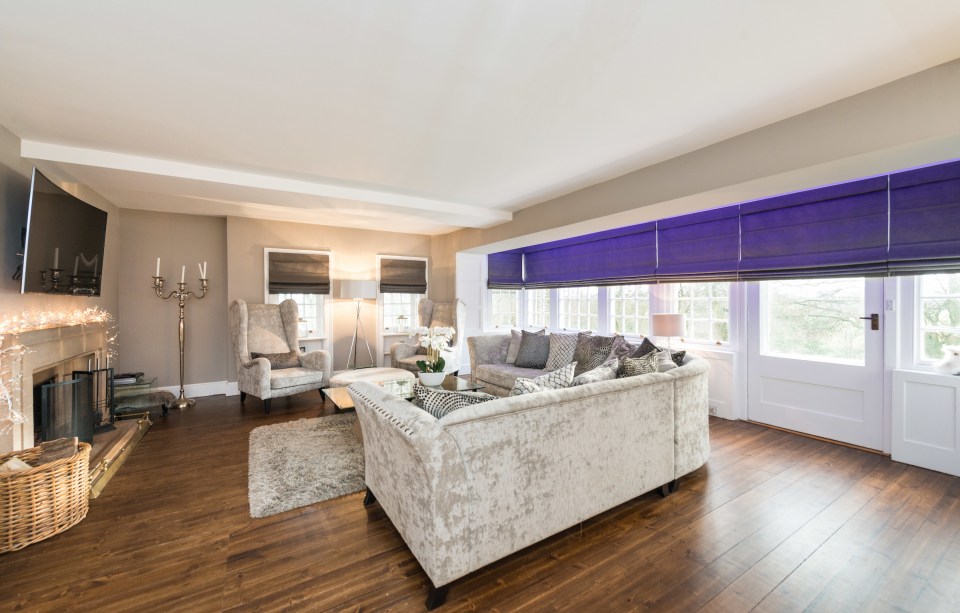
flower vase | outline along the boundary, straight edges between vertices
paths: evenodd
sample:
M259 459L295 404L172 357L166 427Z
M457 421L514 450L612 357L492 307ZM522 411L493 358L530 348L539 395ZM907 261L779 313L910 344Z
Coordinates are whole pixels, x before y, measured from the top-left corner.
M445 373L441 372L436 373L430 372L419 372L418 375L421 384L425 386L439 386L443 381L445 377Z

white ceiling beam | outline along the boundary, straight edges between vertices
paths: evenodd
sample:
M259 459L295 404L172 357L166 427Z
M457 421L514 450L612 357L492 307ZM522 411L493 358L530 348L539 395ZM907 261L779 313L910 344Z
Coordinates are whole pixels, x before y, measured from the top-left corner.
M25 158L186 179L275 191L301 194L385 205L399 208L430 212L454 213L462 218L462 225L468 227L484 227L512 220L513 214L508 211L408 195L389 191L324 183L213 167L135 155L27 140L21 140L21 155Z

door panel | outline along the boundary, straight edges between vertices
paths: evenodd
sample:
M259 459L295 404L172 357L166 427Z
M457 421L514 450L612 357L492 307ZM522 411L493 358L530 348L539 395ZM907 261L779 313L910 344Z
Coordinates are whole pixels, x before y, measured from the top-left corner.
M749 337L748 348L748 416L752 420L873 449L881 449L883 434L883 390L882 379L883 347L882 331L871 330L871 320L859 318L882 313L883 281L875 279L830 279L820 280L753 282L748 288Z

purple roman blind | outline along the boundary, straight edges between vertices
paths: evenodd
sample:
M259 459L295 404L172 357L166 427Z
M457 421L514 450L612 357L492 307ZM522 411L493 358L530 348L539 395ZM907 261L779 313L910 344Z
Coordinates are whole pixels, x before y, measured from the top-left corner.
M888 257L888 265L891 274L905 275L933 272L960 272L960 162L951 162L934 166L906 171L890 175L890 243Z
M641 224L524 248L524 287L536 288L626 284L654 282L657 262L656 239L656 222L649 222Z
M523 273L523 254L520 249L488 254L487 259L488 266L487 285L489 289L522 289L524 284Z
M887 211L887 176L882 176L740 204L741 259L738 273L741 279L810 278L837 276L870 276L886 274L888 216Z
M740 243L739 206L734 205L661 220L657 222L658 265L655 276L659 282L700 281L737 281Z

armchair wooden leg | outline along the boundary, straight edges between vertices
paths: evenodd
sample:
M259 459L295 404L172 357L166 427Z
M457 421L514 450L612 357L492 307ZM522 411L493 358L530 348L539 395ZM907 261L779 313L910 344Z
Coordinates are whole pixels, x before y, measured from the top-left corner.
M241 391L240 394L240 401L241 403L245 402L247 395L247 393Z
M376 498L373 492L372 492L369 487L366 490L365 496L362 504L366 507L370 506L376 502Z
M670 494L676 492L679 487L678 484L679 479L676 479L660 486L659 491L660 495L665 498Z
M449 584L439 587L434 587L431 581L428 591L428 595L425 604L427 610L432 610L444 604L449 591Z
M271 399L267 398L268 399L263 399L263 405L265 414L269 414L270 412Z
M679 488L680 478L678 478L674 480L669 484L669 491L670 493L674 493L679 490Z

